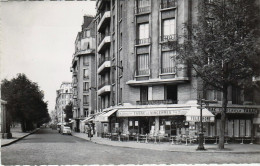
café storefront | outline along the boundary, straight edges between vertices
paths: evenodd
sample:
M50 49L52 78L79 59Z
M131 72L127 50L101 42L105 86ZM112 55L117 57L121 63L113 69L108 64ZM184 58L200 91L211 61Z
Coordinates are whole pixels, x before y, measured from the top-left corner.
M228 107L227 110L226 115L225 132L225 136L227 140L234 142L239 142L243 143L245 141L251 142L252 144L255 139L255 133L253 121L254 118L258 112L257 108L237 107ZM210 107L208 108L216 117L214 125L212 125L212 136L214 136L218 137L220 132L220 121L222 108L220 107Z

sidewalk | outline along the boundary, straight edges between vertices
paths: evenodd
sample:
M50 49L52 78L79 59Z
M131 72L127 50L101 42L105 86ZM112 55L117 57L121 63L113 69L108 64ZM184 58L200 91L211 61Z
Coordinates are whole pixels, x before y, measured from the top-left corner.
M11 129L12 137L11 139L2 139L1 137L1 147L7 146L12 144L22 139L35 132L40 128L35 129L34 131L30 132L25 132L27 133L22 132L18 129L14 129L12 131Z
M94 136L95 137L91 137L91 142L99 144L107 145L112 146L123 147L132 148L143 149L158 150L162 151L183 152L197 152L206 153L210 152L219 153L260 153L260 145L256 144L229 144L225 145L225 150L218 150L218 146L214 144L208 144L204 145L204 146L206 150L204 151L196 151L196 150L198 146L197 144L191 144L185 145L185 143L181 145L171 145L171 143L167 142L159 143L155 144L152 142L146 143L142 142L137 143L136 141L123 141L125 142L119 141L111 141L110 139L98 137ZM86 140L90 141L90 140L87 135L87 134L83 133L79 133L73 132L72 135Z

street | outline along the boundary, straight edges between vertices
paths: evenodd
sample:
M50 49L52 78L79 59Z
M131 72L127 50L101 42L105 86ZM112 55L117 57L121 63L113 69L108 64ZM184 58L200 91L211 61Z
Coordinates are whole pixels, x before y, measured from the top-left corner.
M79 164L81 165L86 164L183 164L181 163L189 164L212 163L259 163L260 161L259 154L256 153L248 154L220 153L201 153L197 152L193 153L185 152L172 152L152 150L115 147L105 145L101 145L90 142L89 141L72 136L59 134L56 130L52 130L48 128L44 128L16 143L2 148L1 153L2 164L9 165L55 165L68 164L66 165Z

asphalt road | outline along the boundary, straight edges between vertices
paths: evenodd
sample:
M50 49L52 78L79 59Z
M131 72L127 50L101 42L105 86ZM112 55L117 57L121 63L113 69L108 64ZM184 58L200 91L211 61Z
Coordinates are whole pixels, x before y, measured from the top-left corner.
M2 164L7 165L74 165L78 164L82 165L89 164L184 164L182 163L189 164L214 163L222 164L220 163L260 163L259 154L243 154L221 153L189 153L171 152L141 149L126 148L103 145L96 144L73 136L59 134L56 130L46 129L41 129L36 133L27 137L20 141L11 145L1 148L1 154Z

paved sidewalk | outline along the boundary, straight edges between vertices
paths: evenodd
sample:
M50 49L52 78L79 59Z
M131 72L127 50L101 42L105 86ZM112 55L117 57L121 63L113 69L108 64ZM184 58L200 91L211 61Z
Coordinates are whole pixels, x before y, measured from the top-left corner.
M12 138L8 139L2 139L1 137L1 147L7 146L12 144L13 143L14 143L22 139L35 132L40 128L35 129L34 131L30 132L25 132L25 133L18 130L11 131L12 135Z
M218 150L218 149L217 145L213 144L208 144L203 146L207 149L204 151L197 151L198 144L190 144L186 145L185 143L180 145L171 145L171 143L167 142L159 143L155 144L152 142L146 143L142 142L137 143L136 141L111 141L110 139L98 137L95 136L91 138L91 141L88 137L87 134L83 133L79 133L73 132L72 135L83 139L94 142L94 143L107 145L114 146L132 148L145 149L158 150L162 151L183 152L199 152L206 153L210 152L219 153L260 153L260 145L256 144L229 144L225 145L225 150Z

